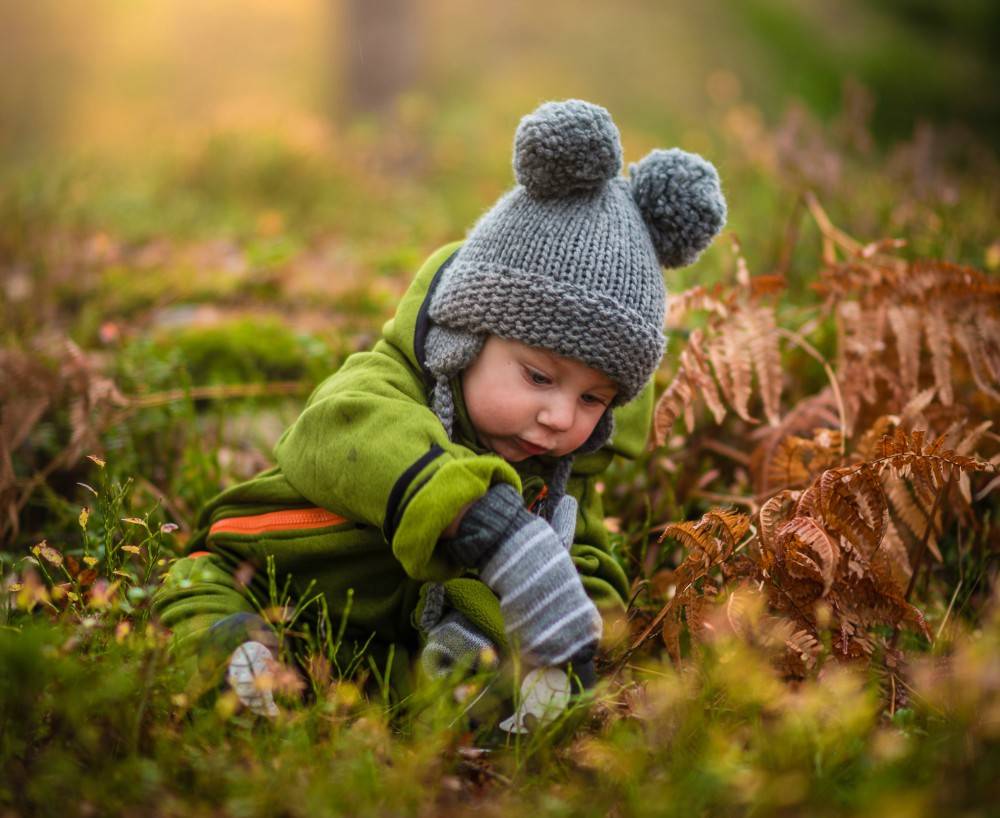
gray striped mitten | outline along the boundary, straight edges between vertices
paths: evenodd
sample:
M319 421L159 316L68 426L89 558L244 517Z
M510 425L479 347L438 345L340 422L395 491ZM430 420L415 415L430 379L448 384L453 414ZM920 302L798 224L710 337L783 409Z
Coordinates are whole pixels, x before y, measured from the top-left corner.
M492 642L482 634L458 611L451 611L427 632L427 642L421 654L421 663L426 673L432 678L448 677L457 667L463 666L465 670L473 671L479 668L483 662L496 662L497 651Z
M479 568L481 578L499 597L506 632L528 662L538 666L557 666L582 655L591 655L600 637L602 624L599 612L586 594L568 551L549 523L527 511L518 492L510 485L498 484L469 508L462 520L456 537L445 541L449 553L460 564Z
M578 513L578 502L573 495L565 494L558 502L551 516L550 524L564 547L569 550L573 543Z

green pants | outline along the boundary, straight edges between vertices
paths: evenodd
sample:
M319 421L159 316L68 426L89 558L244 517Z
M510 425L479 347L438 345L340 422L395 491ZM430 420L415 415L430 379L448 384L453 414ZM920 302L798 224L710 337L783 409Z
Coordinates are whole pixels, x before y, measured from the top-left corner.
M190 699L196 699L221 686L232 651L247 640L263 642L277 655L280 651L305 674L310 653L318 653L328 659L331 674L354 675L366 671L369 682L376 690L386 683L397 701L412 691L411 645L379 640L374 633L364 637L349 627L342 627L337 614L324 615L321 599L315 595L298 619L287 628L276 627L267 620L281 617L253 585L242 587L219 555L201 553L175 561L154 597L154 609L161 623L171 631L170 650L173 658L189 676L186 691ZM300 601L293 598L289 607Z

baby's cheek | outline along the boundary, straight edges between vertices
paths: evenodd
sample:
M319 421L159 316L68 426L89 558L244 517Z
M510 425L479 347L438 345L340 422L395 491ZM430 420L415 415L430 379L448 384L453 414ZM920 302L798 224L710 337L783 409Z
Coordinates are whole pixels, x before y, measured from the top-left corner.
M579 434L579 438L576 443L576 448L584 444L590 437L594 431L603 415L603 410L600 414L596 414L596 416L589 416Z

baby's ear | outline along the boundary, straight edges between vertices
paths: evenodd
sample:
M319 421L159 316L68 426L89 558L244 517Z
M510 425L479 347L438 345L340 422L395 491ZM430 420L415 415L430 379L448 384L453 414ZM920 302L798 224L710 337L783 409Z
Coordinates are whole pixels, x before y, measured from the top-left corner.
M658 149L651 152L639 162L629 166L632 193L650 233L659 260L665 267L680 267L692 264L725 224L727 209L716 168L701 156L674 148L669 150Z

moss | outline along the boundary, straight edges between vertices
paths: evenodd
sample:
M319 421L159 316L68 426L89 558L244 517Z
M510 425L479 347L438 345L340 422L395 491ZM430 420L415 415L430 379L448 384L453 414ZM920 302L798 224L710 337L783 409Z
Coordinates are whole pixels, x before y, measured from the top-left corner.
M155 335L153 354L169 354L187 370L193 383L200 384L284 380L317 379L331 370L335 364L333 352L328 344L315 336L296 332L277 317L247 317L234 318L208 327L192 326L160 331Z

